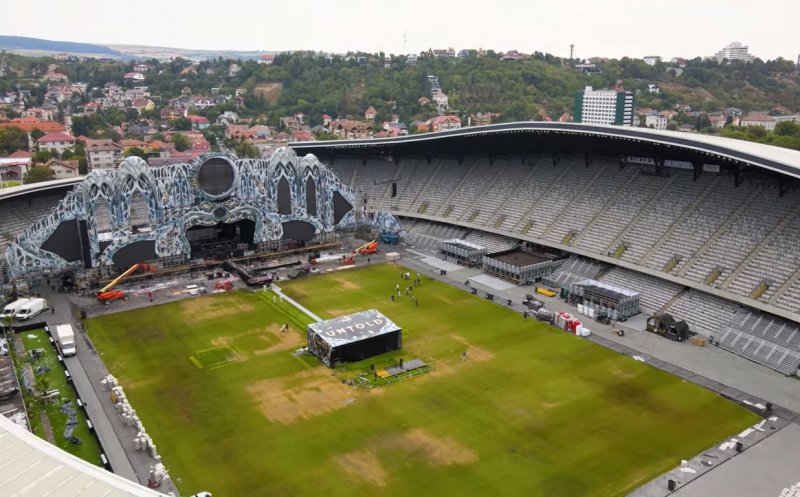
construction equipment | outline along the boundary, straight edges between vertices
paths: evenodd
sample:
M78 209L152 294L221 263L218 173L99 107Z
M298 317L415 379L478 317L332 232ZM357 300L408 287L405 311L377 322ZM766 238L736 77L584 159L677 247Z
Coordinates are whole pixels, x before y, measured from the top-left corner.
M233 286L233 282L229 280L224 280L226 281L220 281L216 282L215 286L215 290L222 290L227 291L232 290Z
M377 240L373 240L357 248L353 251L354 255L356 253L362 255L374 254L378 253L378 244Z
M342 256L341 261L341 265L344 266L351 265L355 264L353 254L350 254Z
M112 301L120 299L124 300L128 300L128 295L124 292L120 290L112 290L115 286L127 277L140 270L143 272L150 272L154 273L156 271L156 267L142 262L135 264L97 292L96 298L100 302L108 306Z

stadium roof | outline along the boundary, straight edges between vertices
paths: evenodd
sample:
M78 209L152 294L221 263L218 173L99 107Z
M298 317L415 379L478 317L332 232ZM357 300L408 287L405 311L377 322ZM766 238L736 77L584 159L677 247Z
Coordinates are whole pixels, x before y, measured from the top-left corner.
M494 141L503 134L524 134L542 139L532 141L540 152L543 145L566 153L575 152L574 138L590 140L578 151L589 153L595 152L650 156L661 155L670 160L674 154L688 159L695 158L699 160L745 163L795 177L800 179L800 151L718 136L638 128L574 123L540 122L517 122L475 127L382 139L342 140L289 144L300 152L322 154L340 152L358 154L370 149L404 149L414 145L423 149L428 145L443 145L449 141L463 142L462 138L490 137Z
M162 494L84 461L37 437L3 416L0 416L0 486L3 490L2 495L46 495L83 497L164 497Z
M78 177L76 178L71 178L48 181L5 188L0 190L0 200L11 198L36 192L71 187L83 181L86 177Z

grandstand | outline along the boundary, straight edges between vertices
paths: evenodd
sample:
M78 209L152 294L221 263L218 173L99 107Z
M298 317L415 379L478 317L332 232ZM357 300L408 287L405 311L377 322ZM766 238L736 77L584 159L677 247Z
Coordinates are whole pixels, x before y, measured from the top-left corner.
M489 253L525 241L575 255L545 281L563 287L579 279L594 278L640 292L642 309L647 313L668 312L687 321L695 332L708 336L720 332L739 309L757 310L785 323L800 320L800 156L798 152L713 137L571 124L517 123L441 133L431 136L349 142L306 143L293 145L300 151L315 153L324 162L332 160L335 172L352 178L351 187L365 194L369 209L388 209L405 220L410 245L433 250L440 239L459 238L489 248ZM391 197L391 183L397 185L397 196Z

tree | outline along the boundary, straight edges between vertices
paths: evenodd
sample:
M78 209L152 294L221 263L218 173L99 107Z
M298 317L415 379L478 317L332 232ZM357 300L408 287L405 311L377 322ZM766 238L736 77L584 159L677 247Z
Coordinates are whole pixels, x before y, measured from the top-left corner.
M188 118L180 117L170 121L170 125L174 128L179 131L187 131L191 130L191 123Z
M182 134L178 133L172 136L172 140L176 150L179 151L183 151L187 150L190 146L190 142L186 136Z
M49 167L39 165L41 166L35 166L29 169L27 173L24 175L23 182L24 184L28 184L52 180L54 179L54 174L53 170Z
M33 153L33 159L34 163L43 164L50 160L52 158L58 157L58 153L54 151L48 150L38 151Z
M26 133L18 127L5 127L0 129L0 152L4 155L12 153L18 150L27 150L28 146L28 142Z
M145 151L138 147L130 147L124 151L124 156L127 157L133 156L140 157L145 157Z
M38 128L34 128L30 133L31 137L34 142L38 142L38 139L45 135L45 133Z
M251 143L247 141L240 141L236 146L234 150L236 155L241 158L255 158L259 157L259 152L257 147Z

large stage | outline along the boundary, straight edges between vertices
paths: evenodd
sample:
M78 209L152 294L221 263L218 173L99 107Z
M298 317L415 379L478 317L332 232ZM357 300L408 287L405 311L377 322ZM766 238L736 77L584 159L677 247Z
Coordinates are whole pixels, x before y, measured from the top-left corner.
M312 354L319 358L326 366L333 367L340 362L353 362L362 360L373 356L400 349L402 345L401 329L384 315L375 309L364 311L308 325L307 334L308 347Z

